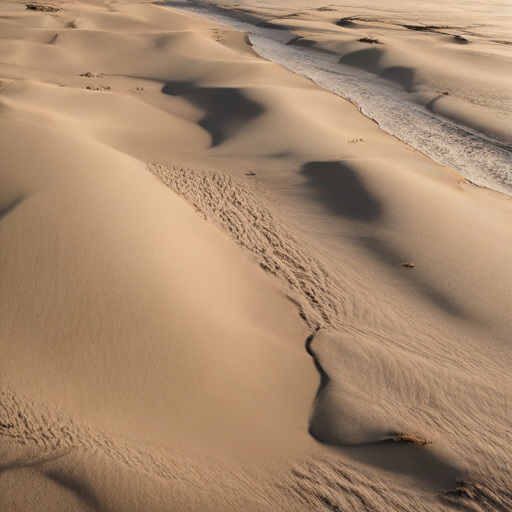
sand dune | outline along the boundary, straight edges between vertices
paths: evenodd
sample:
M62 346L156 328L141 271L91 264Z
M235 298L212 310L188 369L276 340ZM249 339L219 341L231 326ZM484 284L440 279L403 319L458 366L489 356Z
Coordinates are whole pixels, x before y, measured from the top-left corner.
M432 111L470 128L510 144L512 104L510 94L510 82L512 78L509 71L511 54L506 40L500 40L498 34L506 35L509 31L506 21L490 30L490 23L477 23L478 14L464 8L461 3L453 2L436 9L435 2L414 2L405 6L382 6L369 0L352 6L333 4L327 9L321 2L282 2L278 5L260 0L222 12L248 22L281 31L280 39L288 38L288 44L303 46L337 55L341 64L361 69L391 82L411 93L418 103L432 106L440 100L439 105ZM484 19L493 19L492 13L498 8L493 5Z
M0 297L0 510L169 511L420 510L507 510L511 505L507 392L510 388L510 197L475 186L384 132L353 105L255 54L243 33L157 5L97 0L58 3L58 13L27 11L21 1L4 2L0 8L0 241ZM345 27L336 28L338 40L325 31L326 19L292 17L286 28L314 41L313 45L416 91L466 78L479 99L479 87L492 87L498 99L505 89L493 73L501 66L499 56L479 78L465 73L481 58L478 48L439 38L440 50L419 42L415 56L400 53L403 26L379 45L343 40ZM431 108L484 131L492 124L463 105L469 98L450 94L429 102ZM446 76L418 73L441 52ZM458 70L449 66L461 55L468 55ZM496 122L491 137L509 132ZM264 11L237 13L257 17ZM335 16L324 9L314 16Z

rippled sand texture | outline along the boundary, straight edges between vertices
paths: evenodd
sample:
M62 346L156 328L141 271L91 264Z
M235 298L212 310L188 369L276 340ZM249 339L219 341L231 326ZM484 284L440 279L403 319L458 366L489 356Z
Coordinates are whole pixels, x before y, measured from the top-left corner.
M508 395L510 388L511 206L510 197L474 186L382 131L348 102L256 55L243 34L156 4L98 1L49 3L60 11L28 11L20 1L0 5L0 304L0 511L241 511L450 511L455 504L469 511L507 510L512 506Z

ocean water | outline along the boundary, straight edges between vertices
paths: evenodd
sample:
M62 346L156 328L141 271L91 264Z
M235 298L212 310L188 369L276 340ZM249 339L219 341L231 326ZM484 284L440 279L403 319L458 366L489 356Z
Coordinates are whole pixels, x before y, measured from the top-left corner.
M381 129L425 154L438 163L456 171L474 184L512 195L512 146L488 137L431 112L418 102L405 90L374 75L339 63L339 57L301 47L296 47L285 44L291 39L289 32L255 26L233 18L215 10L177 0L167 2L170 7L213 20L230 28L247 33L255 51L261 56L313 81L322 87L355 104L364 115L378 123ZM494 31L492 27L494 20L507 15L506 4L498 2L496 8L484 23L472 27L473 32L483 38L489 39L506 34L505 25L497 23ZM381 10L375 18L381 20L388 18L396 21L397 13ZM418 21L418 16L412 11L407 15L402 15L401 22ZM443 22L438 13L427 18L423 15L421 22ZM469 2L468 9L485 8L482 4ZM430 7L437 2L423 2Z

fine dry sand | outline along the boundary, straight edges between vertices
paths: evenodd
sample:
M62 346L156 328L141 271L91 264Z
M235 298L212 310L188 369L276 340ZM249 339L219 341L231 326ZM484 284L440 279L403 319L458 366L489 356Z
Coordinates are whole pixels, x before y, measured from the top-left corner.
M403 511L508 511L511 507L510 371L512 206L511 197L474 186L381 130L350 103L256 55L244 35L162 6L134 1L49 2L58 12L29 11L21 1L5 0L0 7L0 511ZM442 69L443 86L455 87L459 79L448 51L424 83L438 89ZM461 67L462 79L504 95L504 87L490 71L466 77L469 61ZM325 38L318 45L354 60L355 45ZM409 31L407 42L399 32L390 46L422 47L423 34ZM377 48L378 60L394 62L393 50ZM510 137L500 120L495 137ZM351 63L367 66L366 58Z

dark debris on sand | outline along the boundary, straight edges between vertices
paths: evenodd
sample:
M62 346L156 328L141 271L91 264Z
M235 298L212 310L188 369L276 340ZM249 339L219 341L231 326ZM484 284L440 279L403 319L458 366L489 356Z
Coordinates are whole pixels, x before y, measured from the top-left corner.
M423 31L430 32L439 30L444 29L448 29L451 27L445 26L423 25L401 25L405 28L415 31Z
M411 444L417 446L421 446L431 444L433 442L423 438L415 435L403 433L399 433L397 434L393 434L391 439L396 442Z
M37 3L28 3L30 4L26 4L26 9L29 10L43 12L49 12L53 13L61 11L61 8L55 7L50 5L46 5Z
M377 39L372 38L368 37L364 37L357 40L360 42L368 43L371 44L383 44L382 42Z

